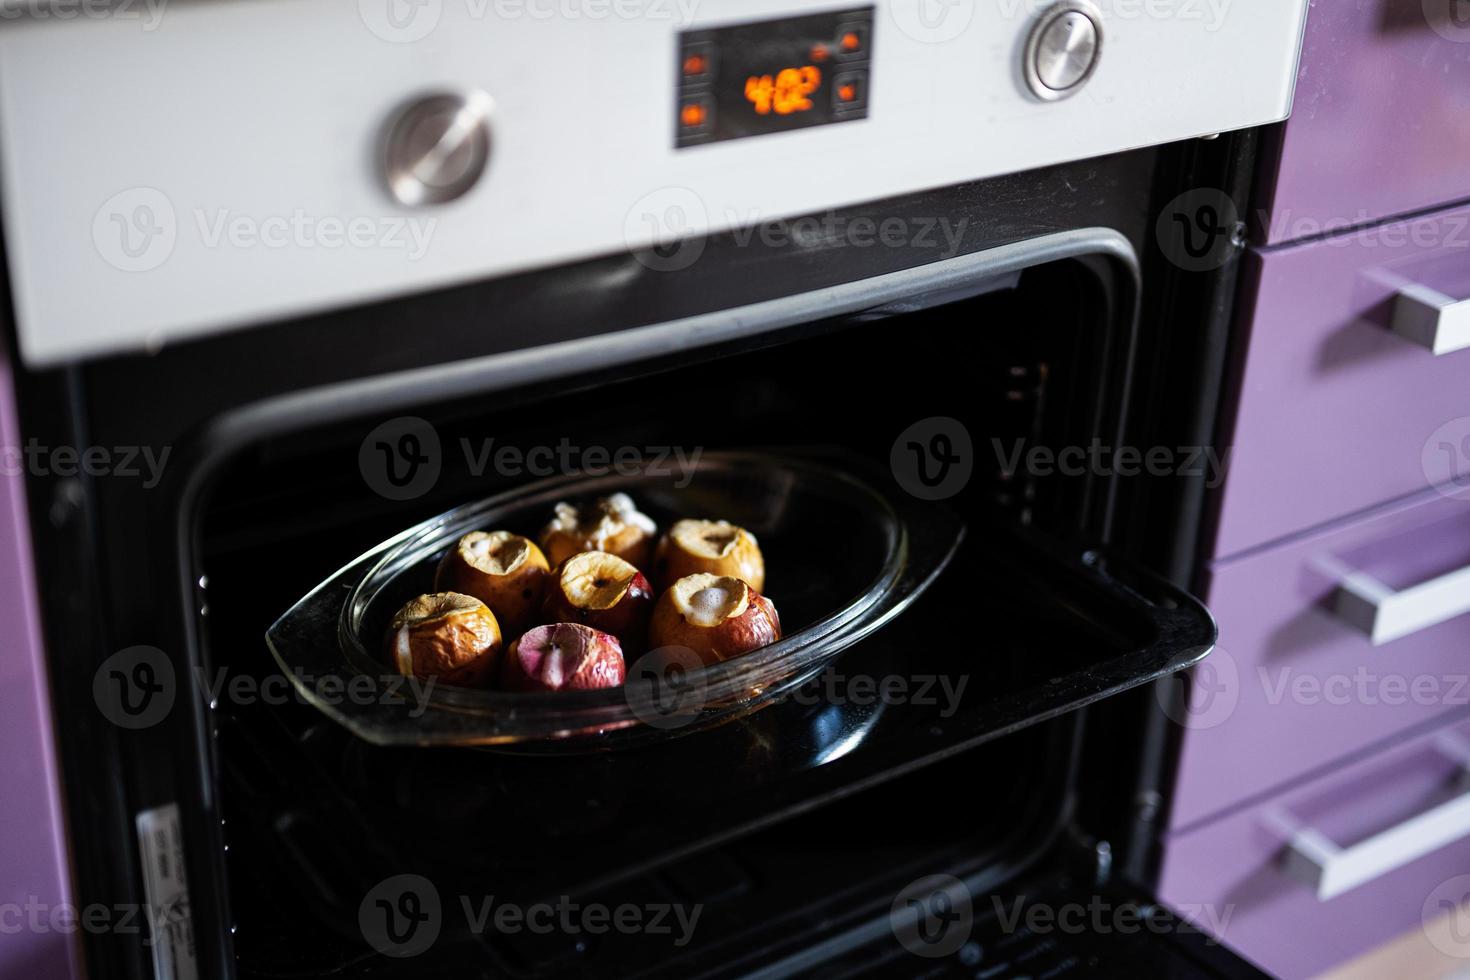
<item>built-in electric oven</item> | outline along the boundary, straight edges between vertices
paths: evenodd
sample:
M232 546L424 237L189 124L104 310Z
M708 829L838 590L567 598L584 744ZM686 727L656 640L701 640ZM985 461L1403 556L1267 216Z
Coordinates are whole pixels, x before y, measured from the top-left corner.
M1258 126L1286 114L1305 3L1239 2L1217 24L1091 5L737 4L720 0L668 16L461 7L268 9L240 2L170 8L152 31L114 19L8 24L0 38L0 108L18 434L40 446L133 447L140 475L53 466L24 475L75 900L146 909L146 928L77 930L91 977L504 976L1247 976L1253 972L1148 896L1180 673L1208 655L1216 634L1209 612L1184 590L1207 468L1130 464L1129 452L1208 446L1240 238L1237 225L1197 203L1248 195ZM433 565L394 557L468 503L587 492L630 482L645 502L728 507L760 531L794 656L820 640L831 653L721 698L692 724L597 714L615 702L566 701L566 724L536 726L558 703L414 693L351 656L357 586L385 568L426 584ZM62 133L40 108L90 99L87 125ZM65 151L107 143L106 165Z

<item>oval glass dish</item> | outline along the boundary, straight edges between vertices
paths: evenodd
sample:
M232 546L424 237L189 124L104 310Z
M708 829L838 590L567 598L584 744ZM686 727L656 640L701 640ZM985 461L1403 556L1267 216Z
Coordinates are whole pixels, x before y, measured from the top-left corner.
M748 452L704 453L681 488L670 475L557 477L449 511L396 535L345 567L294 605L267 632L265 640L284 673L308 701L366 741L387 745L461 745L561 749L624 745L696 731L770 704L820 671L832 658L900 613L948 563L963 537L964 526L949 508L896 493L884 494L854 474L871 463ZM466 532L502 528L535 537L559 501L586 502L621 490L663 528L682 517L724 518L756 534L767 562L766 590L781 616L785 636L771 646L707 667L648 656L629 664L625 686L601 690L528 694L467 688L398 678L382 647L392 613L414 596L431 591L438 559Z

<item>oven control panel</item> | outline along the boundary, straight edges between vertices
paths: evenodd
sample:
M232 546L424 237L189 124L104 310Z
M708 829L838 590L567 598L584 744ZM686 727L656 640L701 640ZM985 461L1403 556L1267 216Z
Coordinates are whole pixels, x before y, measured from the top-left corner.
M874 0L344 0L268 5L251 0L110 7L93 17L47 18L42 4L0 25L0 211L22 357L36 367L129 351L315 312L748 226L1102 154L1274 122L1289 114L1308 0Z
M682 147L862 119L867 117L868 94L872 81L873 6L860 9L773 19L680 33L678 52L678 84L675 111L675 145Z

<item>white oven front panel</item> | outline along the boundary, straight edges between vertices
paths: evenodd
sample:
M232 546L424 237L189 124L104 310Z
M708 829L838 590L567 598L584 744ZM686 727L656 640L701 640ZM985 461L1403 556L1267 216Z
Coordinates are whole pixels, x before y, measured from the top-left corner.
M85 0L32 0L0 21L0 204L23 358L35 367L131 349L665 241L687 230L720 230L1137 147L1277 121L1289 112L1307 0L1092 0L1103 40L1096 66L1075 94L1059 101L1035 97L1032 35L1053 4L1039 0L878 0L872 16L865 119L675 149L681 31L861 7L819 0L125 0L106 8ZM470 94L488 126L488 163L461 197L441 203L390 194L383 157L390 121L408 101L436 92ZM1047 78L1068 71L1069 33L1040 70ZM910 225L865 239L897 242L932 215L899 215ZM688 248L657 262L671 269L698 259Z

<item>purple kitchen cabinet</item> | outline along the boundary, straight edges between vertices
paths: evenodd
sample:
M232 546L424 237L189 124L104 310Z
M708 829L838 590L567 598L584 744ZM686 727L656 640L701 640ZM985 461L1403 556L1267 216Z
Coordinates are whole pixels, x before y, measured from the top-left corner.
M1250 319L1241 336L1245 351L1239 371L1233 426L1223 437L1230 448L1227 478L1219 500L1213 556L1226 557L1450 480L1470 481L1470 348L1439 354L1393 329L1408 322L1403 296L1470 297L1470 209L1460 208L1306 244L1252 251L1247 258L1244 314ZM1452 325L1470 309L1450 309L1444 321Z
M1166 842L1159 897L1216 939L1282 980L1305 980L1447 912L1470 896L1470 784L1470 726L1461 722L1398 744L1319 779ZM1460 936L1449 957L1470 957L1470 936Z
M1185 728L1170 824L1176 833L1328 768L1391 737L1470 708L1470 541L1470 489L1461 500L1430 491L1340 529L1305 537L1262 553L1217 563L1208 570L1206 600L1219 622L1219 646L1196 672L1188 710L1179 717ZM1394 626L1375 643L1369 631L1375 624L1365 614L1371 605L1383 613L1379 627Z
M1470 128L1464 124L1470 109L1470 12L1464 0L1314 0L1310 8L1292 115L1285 127L1274 194L1256 220L1258 240L1274 243L1317 235L1399 214L1441 206L1470 197Z
M0 505L0 621L5 623L7 640L0 648L0 799L0 976L44 980L60 980L80 975L76 930L80 927L71 899L60 793L26 517L20 440L9 365L0 349Z

